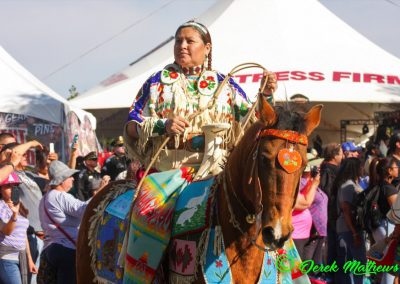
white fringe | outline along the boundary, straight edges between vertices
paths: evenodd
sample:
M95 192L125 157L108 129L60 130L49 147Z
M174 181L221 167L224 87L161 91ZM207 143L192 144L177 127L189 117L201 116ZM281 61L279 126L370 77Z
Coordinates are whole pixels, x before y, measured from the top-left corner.
M120 195L127 191L128 189L136 187L136 182L130 181L126 181L128 182L112 186L115 188L110 188L108 193L104 197L104 198L98 205L94 210L94 214L92 216L89 220L90 224L88 231L88 246L90 247L91 265L92 270L96 277L92 280L95 282L98 275L96 274L97 268L96 264L97 262L96 254L97 248L96 243L97 239L97 235L99 227L103 220L103 215L106 208L110 202ZM127 224L127 230L129 230L129 224ZM121 249L120 259L122 254L122 250ZM131 203L133 204L134 199ZM125 245L125 238L124 243Z
M149 117L139 126L141 126L141 130L142 132L139 137L138 142L139 153L145 155L146 145L150 137L152 136L155 124L157 122L158 118L159 117Z
M222 230L220 225L216 225L215 228L214 244L213 251L214 255L221 255L222 250L223 246L223 239Z
M169 283L176 284L189 284L193 283L196 279L195 280L195 276L185 276L175 273L171 271L169 273Z

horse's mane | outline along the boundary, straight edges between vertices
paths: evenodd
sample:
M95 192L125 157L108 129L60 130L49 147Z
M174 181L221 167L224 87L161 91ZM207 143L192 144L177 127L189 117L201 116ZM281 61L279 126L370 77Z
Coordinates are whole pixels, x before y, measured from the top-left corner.
M284 105L286 106L275 106L274 108L278 119L275 125L270 128L272 128L282 130L292 130L300 133L304 133L306 129L306 126L304 116L305 113L291 110L288 105Z

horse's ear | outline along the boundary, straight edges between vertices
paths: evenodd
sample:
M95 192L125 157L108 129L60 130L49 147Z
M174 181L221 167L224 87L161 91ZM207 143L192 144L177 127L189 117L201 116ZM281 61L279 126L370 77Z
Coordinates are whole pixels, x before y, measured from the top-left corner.
M277 119L276 114L273 108L261 94L259 98L259 103L260 115L261 119L267 126L271 126L275 124Z
M323 107L324 106L320 104L312 107L305 116L304 118L306 123L306 134L307 136L311 134L314 129L319 125L321 118L321 112Z

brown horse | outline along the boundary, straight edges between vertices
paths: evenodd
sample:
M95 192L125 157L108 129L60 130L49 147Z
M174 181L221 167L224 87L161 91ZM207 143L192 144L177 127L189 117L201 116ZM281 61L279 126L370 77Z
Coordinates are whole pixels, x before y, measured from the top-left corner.
M306 114L294 112L280 108L273 109L264 99L260 109L260 119L247 130L228 158L216 195L217 209L215 218L221 227L225 246L225 252L231 268L232 277L235 283L255 283L259 280L265 249L274 250L281 247L290 236L293 229L291 222L291 215L297 194L301 174L306 164L307 136L319 125L322 105L315 106ZM91 283L94 274L89 267L90 261L87 244L87 232L88 220L92 214L89 208L96 208L97 203L102 199L101 194L92 200L83 219L77 247L77 267L78 283ZM204 283L203 275L198 275L197 283ZM288 156L291 162L297 162L296 166L286 164Z
M229 157L225 169L226 194L223 190L218 190L217 195L218 212L220 217L219 221L222 229L227 257L231 266L232 276L236 283L257 283L260 276L261 267L265 248L272 250L282 247L286 240L288 240L293 230L291 222L291 215L297 195L301 173L307 163L306 155L307 149L307 143L299 143L298 137L302 135L308 136L319 125L321 114L322 105L315 106L306 114L302 115L298 113L282 109L276 111L264 100L261 113L261 119L250 127ZM278 161L278 152L291 147L299 153L302 161L301 167L292 173L286 171ZM230 221L233 214L239 225L235 227ZM265 129L275 129L279 131L265 131ZM289 140L292 133L292 141ZM254 220L260 218L259 222ZM291 130L291 133L284 130Z

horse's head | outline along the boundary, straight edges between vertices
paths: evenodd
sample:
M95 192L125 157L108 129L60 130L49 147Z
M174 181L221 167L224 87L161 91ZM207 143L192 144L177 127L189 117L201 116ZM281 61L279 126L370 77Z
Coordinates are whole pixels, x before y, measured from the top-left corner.
M260 110L260 119L246 131L239 144L229 156L227 174L232 184L233 195L237 201L238 207L233 210L246 216L247 223L256 223L255 236L261 233L263 242L267 248L272 249L280 248L290 236L293 230L291 223L291 215L296 200L301 174L307 163L306 155L307 149L307 136L319 125L321 114L322 105L315 106L307 113L299 113L279 108L273 108L263 99Z

